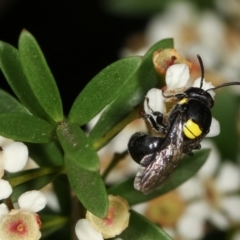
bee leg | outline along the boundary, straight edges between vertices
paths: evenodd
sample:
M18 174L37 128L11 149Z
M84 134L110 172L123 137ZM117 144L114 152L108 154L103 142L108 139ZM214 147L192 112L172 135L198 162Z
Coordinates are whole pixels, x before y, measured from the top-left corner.
M161 112L157 111L153 111L149 104L149 98L146 98L147 104L147 106L149 110L152 115L145 113L143 114L143 118L150 123L150 124L155 131L166 134L168 129L168 126L163 123L163 114ZM156 121L152 116L153 115L154 116L156 117Z
M194 149L198 150L201 149L201 144L199 144L195 146Z

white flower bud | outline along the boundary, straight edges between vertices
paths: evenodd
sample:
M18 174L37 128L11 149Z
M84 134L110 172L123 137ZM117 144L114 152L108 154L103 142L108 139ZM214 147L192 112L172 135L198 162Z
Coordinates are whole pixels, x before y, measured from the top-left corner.
M31 191L29 191L24 193L19 197L18 202L19 205L21 209L23 209L28 210L33 212L37 212L41 210L46 206L47 202L45 195L39 191L35 190Z
M85 240L89 239L94 240L103 240L102 234L95 229L87 219L81 219L76 223L75 230L78 240Z
M8 181L4 180L5 179L0 179L0 200L8 198L11 194L12 192L12 188Z
M2 158L4 169L10 172L16 172L22 170L26 164L28 159L28 151L27 146L20 142L14 142L4 147L2 153Z

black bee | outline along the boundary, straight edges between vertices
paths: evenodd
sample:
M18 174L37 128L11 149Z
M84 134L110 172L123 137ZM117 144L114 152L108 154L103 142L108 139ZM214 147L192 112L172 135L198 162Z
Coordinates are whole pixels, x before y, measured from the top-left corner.
M134 161L140 164L138 171L135 178L134 185L135 189L141 191L145 194L151 193L154 189L161 188L165 180L168 178L179 163L182 158L186 155L193 156L193 150L200 149L202 140L208 133L210 129L212 118L211 109L215 103L209 92L219 88L234 85L240 85L240 82L232 82L219 85L216 87L205 90L202 89L204 74L203 62L198 54L198 58L201 68L202 76L201 78L200 87L190 87L184 92L169 96L162 95L166 98L174 98L177 102L171 111L166 123L163 122L163 115L161 112L153 111L149 105L149 99L146 98L147 104L150 114L143 113L143 117L152 127L155 131L165 135L162 137L153 136L140 132L135 133L130 139L128 145L129 152Z

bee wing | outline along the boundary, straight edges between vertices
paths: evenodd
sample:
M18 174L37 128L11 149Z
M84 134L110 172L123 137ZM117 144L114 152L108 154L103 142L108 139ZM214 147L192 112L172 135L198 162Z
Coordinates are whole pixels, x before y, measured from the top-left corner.
M183 126L183 122L182 114L179 114L173 123L175 123L167 135L164 142L159 150L154 153L150 154L146 156L141 160L139 168L134 181L134 185L135 189L141 191L145 194L147 194L158 188L160 188L163 186L163 182L170 176L173 171L185 154L183 152L183 143L184 141L182 132ZM148 159L152 159L149 163Z
M141 191L145 194L147 194L158 188L161 188L166 179L169 177L184 155L180 149L176 149L171 143L168 147L157 153L155 153L155 160L152 161L149 165L145 167L140 165L134 181L134 185L135 189Z

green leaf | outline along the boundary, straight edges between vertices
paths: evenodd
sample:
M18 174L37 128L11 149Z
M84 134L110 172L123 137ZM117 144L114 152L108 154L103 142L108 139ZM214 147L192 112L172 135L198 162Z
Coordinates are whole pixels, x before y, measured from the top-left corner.
M95 215L101 218L105 217L108 211L108 198L104 183L99 172L89 171L80 167L76 162L72 160L68 157L66 157L65 162L66 169L69 180L72 188L75 193L80 201L87 210L91 212Z
M153 240L157 239L162 240L172 240L172 238L165 232L159 227L155 224L154 224L141 215L136 212L132 210L130 210L130 219L129 226L118 236L121 238L127 240L133 239L136 240Z
M232 93L226 89L217 92L213 109L212 108L213 117L219 121L220 125L220 134L212 139L216 144L220 152L223 159L227 159L236 160L239 153L239 139L237 126L239 117L239 106L237 97Z
M125 84L131 76L141 63L142 59L141 57L129 57L115 62L105 68L91 80L79 95L75 101L71 109L69 116L69 120L72 122L77 122L81 126L91 120L95 116L108 104L121 92Z
M53 168L40 168L27 170L15 173L5 175L4 178L9 181L9 182L13 188L13 192L11 196L12 201L15 202L17 201L19 196L23 193L27 191L34 190L38 190L45 186L51 182L61 173L62 169L61 167L57 167Z
M41 214L41 218L42 224L41 229L42 237L46 237L59 230L63 228L69 221L69 219L65 217L56 215L49 215Z
M27 111L25 107L21 104L12 96L6 92L4 90L0 89L0 103L1 101L0 108L0 114L3 113L12 112L16 112L27 113Z
M27 79L23 71L19 58L18 50L9 44L0 41L0 67L8 83L18 98L31 113L44 119L48 121L49 117L40 105L38 101L34 95L30 87Z
M78 166L83 168L86 169L94 171L99 169L100 165L98 157L89 139L81 129L76 123L69 123L63 122L65 123L60 124L57 129L57 134L61 145L64 150L65 154L66 155L70 157Z
M62 104L59 92L56 83L52 74L49 68L42 52L38 44L35 39L30 33L25 30L23 30L20 36L19 41L19 53L22 66L25 74L34 94L38 100L40 104L47 114L53 118L57 122L63 121L63 115Z
M52 140L53 138L53 133L54 127L47 122L43 120L28 114L20 113L3 113L5 114L0 114L0 135L14 140L19 141L37 143L46 143Z
M152 59L153 54L156 50L173 47L173 43L172 39L166 39L157 43L147 52L143 58L142 64L139 67L131 76L121 92L118 96L104 111L101 116L99 120L91 132L90 135L92 142L96 142L115 126L132 111L134 107L141 103L145 96L148 90L156 86L159 81L159 77L156 72L153 66ZM125 125L130 122L125 121ZM164 81L162 77L162 86Z
M200 150L195 152L193 157L185 157L178 166L172 174L170 178L166 181L164 186L162 188L155 191L147 195L145 195L141 192L134 189L133 184L134 178L129 179L109 189L108 194L119 195L127 200L130 205L133 205L147 201L172 190L180 185L195 174L201 167L206 161L210 151L206 149Z

